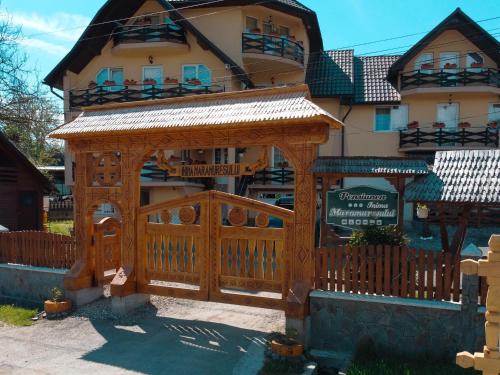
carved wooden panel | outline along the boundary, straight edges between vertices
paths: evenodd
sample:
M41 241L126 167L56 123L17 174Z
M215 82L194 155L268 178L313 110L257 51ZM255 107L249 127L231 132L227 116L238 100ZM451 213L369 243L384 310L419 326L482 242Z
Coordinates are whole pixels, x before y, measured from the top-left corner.
M121 180L121 158L120 153L112 152L101 153L103 154L92 155L91 181L92 186L102 186L104 187L117 185Z

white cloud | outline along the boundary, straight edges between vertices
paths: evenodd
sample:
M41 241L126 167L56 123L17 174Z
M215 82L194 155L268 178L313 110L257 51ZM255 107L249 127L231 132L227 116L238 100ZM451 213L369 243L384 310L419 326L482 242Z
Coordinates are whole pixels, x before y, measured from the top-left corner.
M39 39L33 38L23 38L19 40L19 43L26 47L34 48L42 50L50 54L58 56L64 55L70 50L67 47L57 44Z
M2 18L9 19L12 24L21 27L24 35L37 37L41 36L60 39L62 41L76 41L90 21L88 17L76 14L60 12L42 16L36 13L25 13L16 12L2 15Z

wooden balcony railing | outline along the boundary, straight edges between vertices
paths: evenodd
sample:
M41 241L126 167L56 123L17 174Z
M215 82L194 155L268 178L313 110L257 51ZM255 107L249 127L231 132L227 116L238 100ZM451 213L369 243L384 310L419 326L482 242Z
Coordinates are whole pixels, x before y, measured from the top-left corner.
M169 42L183 44L187 43L185 31L179 26L172 24L162 24L160 25L138 26L121 26L115 29L113 33L113 41L115 46L119 44L130 43Z
M242 53L258 53L267 55L276 56L295 61L303 65L304 63L304 47L299 43L284 36L282 37L256 33L243 33L242 38Z
M438 128L440 129L428 128L430 129L423 128L399 130L399 139L399 148L426 147L499 147L499 129L487 127L479 127L477 128L449 129Z
M470 68L460 70L456 69L424 70L418 70L407 72L401 74L401 90L417 88L442 87L478 86L487 86L500 87L500 74L497 69L487 68Z
M208 86L204 85L176 84L155 84L153 85L132 85L98 86L94 88L75 90L70 90L70 104L71 108L75 108L112 103L117 103L168 98L173 97L179 97L191 95L216 93L225 91L225 87L221 85L212 85Z

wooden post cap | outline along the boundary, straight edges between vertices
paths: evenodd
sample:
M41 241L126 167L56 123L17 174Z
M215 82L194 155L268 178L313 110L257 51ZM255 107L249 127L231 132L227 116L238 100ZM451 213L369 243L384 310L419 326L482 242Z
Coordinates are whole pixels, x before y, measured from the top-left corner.
M500 235L494 234L490 237L488 244L491 252L498 253L500 253Z
M456 355L456 363L459 367L464 368L473 368L475 362L474 357L475 356L468 352L461 352Z

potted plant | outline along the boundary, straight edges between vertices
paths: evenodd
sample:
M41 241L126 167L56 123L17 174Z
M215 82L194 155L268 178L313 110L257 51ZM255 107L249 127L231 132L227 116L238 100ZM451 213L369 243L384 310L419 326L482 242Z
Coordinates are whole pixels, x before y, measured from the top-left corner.
M191 78L193 79L188 79L187 82L188 84L193 85L201 85L201 81L200 80L196 78Z
M51 289L51 299L44 301L44 309L47 315L56 315L68 312L72 309L72 304L70 300L64 299L64 295L61 289L55 287Z
M492 121L488 123L487 126L489 128L496 129L497 127L497 123L496 121Z
M97 87L97 83L94 81L90 81L88 85L88 88L91 89L95 89Z
M419 128L419 122L417 121L413 121L409 123L408 122L407 127L409 129L415 129Z
M445 69L453 69L457 68L457 64L453 63L446 63L444 66Z
M155 85L157 83L155 79L150 78L146 78L143 80L143 84L146 85Z
M421 65L421 69L427 70L434 69L434 65L431 63L425 63Z
M464 128L470 128L471 126L472 125L468 122L460 122L458 125L458 127L463 129Z
M427 219L429 214L429 210L427 206L427 205L421 203L417 203L417 217L420 219Z
M433 127L433 128L437 128L440 129L445 128L445 124L442 122L434 122Z
M167 77L166 77L164 81L164 85L165 84L177 85L178 83L178 79Z
M261 33L261 29L259 28L254 28L250 30L252 31L250 32L255 33L259 33L259 34Z
M137 81L128 79L127 78L124 82L124 85L128 86L131 85L136 85L137 83Z
M103 84L106 86L113 86L117 83L113 80L105 80Z
M297 335L297 331L293 329L287 329L285 334L277 333L271 341L271 351L276 354L282 357L298 357L303 355L304 350L304 346L296 339Z

